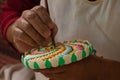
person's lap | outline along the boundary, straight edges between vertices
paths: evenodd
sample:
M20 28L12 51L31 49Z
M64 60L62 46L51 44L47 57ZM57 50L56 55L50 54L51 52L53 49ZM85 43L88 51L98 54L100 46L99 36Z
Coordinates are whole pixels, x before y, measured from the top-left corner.
M104 80L109 78L110 79L111 77L111 80L119 80L118 77L119 79L120 69L120 62L109 60L99 57L95 56L89 56L89 57L85 59L80 61L66 66L60 67L58 67L60 68L55 70L55 68L51 69L42 70L40 70L40 72L37 72L34 73L33 71L24 67L23 64L18 64L5 67L0 70L2 70L0 74L2 76L4 76L4 80L35 80L33 79L38 80L48 80L50 79L44 76L44 75L40 73L41 71L43 73L47 73L47 75L45 76L51 77L53 76L49 75L50 72L50 74L54 73L54 71L62 69L66 69L71 70L69 69L73 70L68 66L76 64L81 65L79 68L76 69L80 69L77 71L81 71L81 74L78 75L81 75L82 74L81 78L80 76L79 79L85 80L89 80L91 79L87 79L90 77L94 77L87 74L88 73L87 70L93 75L99 79ZM109 76L105 77L107 76L105 75L111 75ZM74 76L74 74L70 73L71 74ZM51 70L53 71L51 72L50 70ZM0 79L2 79L1 77ZM58 72L59 74L59 71ZM101 72L98 72L99 71ZM88 78L87 77L88 75Z

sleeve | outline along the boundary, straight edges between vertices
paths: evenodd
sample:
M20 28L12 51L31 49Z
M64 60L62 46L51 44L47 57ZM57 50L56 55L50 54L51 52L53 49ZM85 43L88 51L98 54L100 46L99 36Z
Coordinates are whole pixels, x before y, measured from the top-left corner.
M5 4L4 4L2 8L2 12L0 14L0 29L2 33L3 38L6 39L6 33L7 29L11 23L12 23L21 16L21 13L25 10L30 9L36 5L39 5L40 1L41 0L7 0Z

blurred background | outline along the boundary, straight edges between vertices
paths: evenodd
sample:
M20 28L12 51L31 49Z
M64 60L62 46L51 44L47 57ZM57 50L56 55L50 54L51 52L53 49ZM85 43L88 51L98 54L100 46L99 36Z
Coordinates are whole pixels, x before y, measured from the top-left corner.
M0 9L3 4L4 4L5 0L0 0ZM0 11L1 13L1 8Z

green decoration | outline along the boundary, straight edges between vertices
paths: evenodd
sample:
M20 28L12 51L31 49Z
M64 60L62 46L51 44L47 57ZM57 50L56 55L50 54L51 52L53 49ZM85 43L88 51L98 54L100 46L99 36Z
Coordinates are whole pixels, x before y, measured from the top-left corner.
M59 66L63 66L65 63L65 61L62 56L61 58L60 56L59 61Z
M83 60L86 56L86 54L85 50L82 50L82 58Z
M25 55L22 55L21 60L24 65L24 59Z
M52 67L51 62L47 59L45 62L46 69L47 68L51 68Z
M34 69L39 69L40 68L38 64L36 63L38 62L34 62Z
M77 58L75 54L72 54L71 60L72 62L76 62L77 60Z
M79 41L75 40L74 39L73 43L77 43Z
M89 54L91 55L93 51L92 52L93 47L92 49L92 44L90 42L88 47L89 49Z
M89 48L89 54L91 55L92 54L92 50L91 47L87 47Z
M28 50L28 54L31 54L31 52L32 51Z
M26 67L29 68L30 68L28 61L26 59Z

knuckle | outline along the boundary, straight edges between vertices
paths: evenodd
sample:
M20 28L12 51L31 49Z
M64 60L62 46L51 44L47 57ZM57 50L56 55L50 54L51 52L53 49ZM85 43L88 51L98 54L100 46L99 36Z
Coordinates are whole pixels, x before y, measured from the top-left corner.
M23 16L27 14L29 14L27 13L31 10L24 10L22 14Z
M36 5L35 10L43 10L46 9L42 6L37 6Z
M13 33L18 33L17 29L15 29L17 28L13 29Z
M32 19L37 17L36 13L30 10L25 11L23 12L23 16L27 19Z
M44 10L46 9L42 6L36 6L36 9L39 10Z
M21 19L19 18L15 21L18 23L19 23Z
M41 6L37 6L32 9L32 10L39 14L41 17L45 15L47 13L45 8Z
M40 7L39 10L41 13L42 14L43 14L48 16L48 12L47 11L44 7Z
M32 9L38 13L38 14L42 14L42 15L47 12L45 8L42 6L37 6Z
M22 18L21 23L23 26L22 27L24 31L30 28L30 24L25 20L23 19Z
M24 30L30 29L28 28L32 25L28 24L30 23L25 20L26 19L20 18L17 23L18 23L18 27L23 30L26 31Z
M23 35L23 31L22 31L17 28L13 30L13 33L14 37L19 38L20 38L21 35Z

